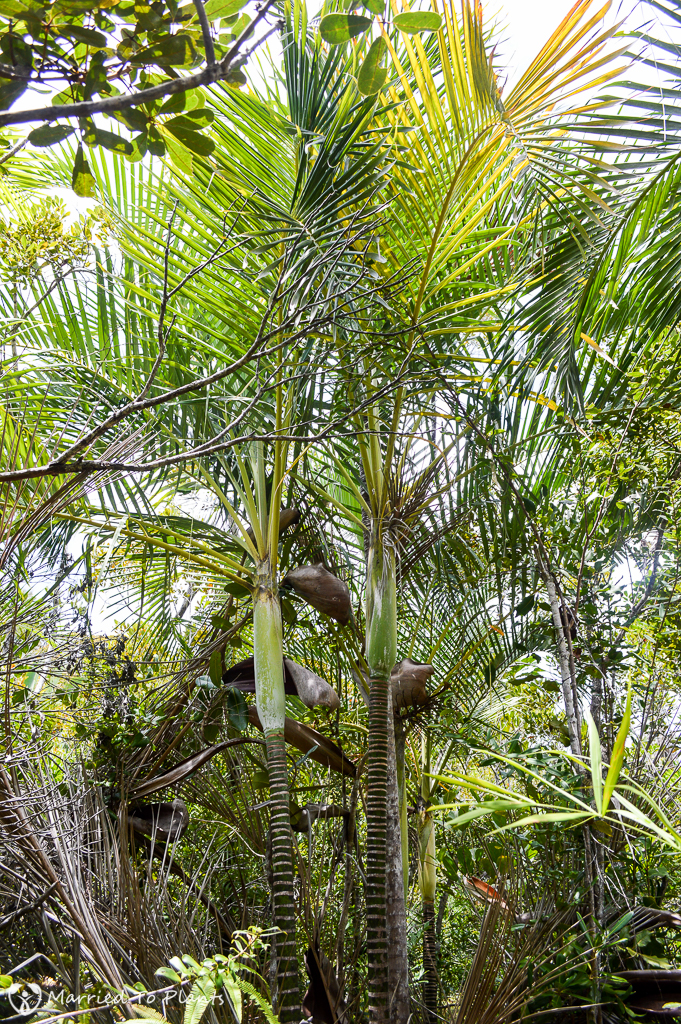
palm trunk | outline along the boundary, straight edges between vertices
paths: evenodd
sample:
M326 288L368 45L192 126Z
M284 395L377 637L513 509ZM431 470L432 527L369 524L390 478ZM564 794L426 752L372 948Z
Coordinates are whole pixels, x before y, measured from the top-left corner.
M434 904L435 900L436 884L435 832L432 816L424 812L420 838L420 880L422 896L422 909L424 930L423 939L424 991L425 1019L428 1024L433 1024L437 1021L438 1001L438 982Z
M369 1014L372 1024L388 1024L388 976L386 898L387 787L390 672L396 660L396 598L394 550L384 544L378 530L375 526L368 549L366 601L366 653L370 677L367 814L367 939Z
M423 930L423 953L424 985L423 994L426 1024L435 1024L438 1016L438 996L437 941L434 909L437 879L437 868L434 819L428 809L430 804L431 794L430 765L430 737L428 733L423 737L421 795L419 801L419 857L418 874L422 900Z
M395 718L395 748L396 770L400 827L404 897L405 909L407 900L409 877L409 861L408 828L406 789L405 758L405 741L406 737L404 725L399 718Z
M280 931L276 938L276 990L273 994L273 1006L283 1024L299 1021L301 1016L295 926L295 908L293 886L293 867L288 784L284 735L285 705L281 614L276 584L271 572L270 564L268 560L258 567L258 585L254 594L254 661L257 711L266 737L270 790L270 827L272 850L272 891L274 923Z
M410 1013L408 975L408 957L404 879L402 865L402 837L397 765L396 760L396 741L391 707L389 712L387 793L386 894L388 959L388 1013L391 1024L408 1024Z

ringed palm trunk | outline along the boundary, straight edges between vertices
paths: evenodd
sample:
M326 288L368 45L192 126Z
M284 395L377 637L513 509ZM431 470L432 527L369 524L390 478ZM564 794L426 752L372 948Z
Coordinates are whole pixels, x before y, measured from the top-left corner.
M390 696L390 674L396 659L396 592L394 548L384 542L378 525L374 524L367 554L366 619L366 655L370 679L367 816L367 936L369 1013L372 1024L388 1024L388 963L386 905L387 781Z
M397 737L393 722L392 701L390 701L388 736L386 879L386 914L388 957L388 1016L391 1024L408 1024L410 1016L405 890L403 867L403 851L400 797L400 780L397 763Z
M405 745L406 735L403 723L396 717L395 722L395 739L396 769L400 831L401 854L402 864L404 898L405 906L407 901L409 874L408 820L407 813L406 779L405 768Z
M425 1019L428 1024L433 1024L437 1021L438 999L438 983L436 945L435 910L436 880L436 856L434 823L424 804L422 808L419 835L419 881L422 897L423 929L423 950L424 984L423 996L425 1008Z
M271 829L274 925L281 931L275 938L277 964L276 991L273 995L273 1004L283 1024L300 1021L300 1001L295 926L295 909L293 883L292 839L290 824L289 796L284 735L285 701L283 669L282 624L277 585L268 560L258 566L258 581L254 594L254 663L257 709L266 739L270 790Z

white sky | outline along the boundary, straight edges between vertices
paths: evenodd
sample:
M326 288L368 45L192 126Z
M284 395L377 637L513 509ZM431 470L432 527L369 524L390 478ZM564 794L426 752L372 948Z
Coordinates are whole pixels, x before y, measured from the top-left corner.
M483 0L483 7L488 23L496 20L505 30L500 34L506 43L497 47L501 58L500 65L508 69L510 83L524 71L574 4L574 0ZM606 16L606 23L612 24L627 16L627 27L638 27L645 21L649 21L653 15L652 9L638 0L614 0ZM593 4L594 13L600 9L598 3Z

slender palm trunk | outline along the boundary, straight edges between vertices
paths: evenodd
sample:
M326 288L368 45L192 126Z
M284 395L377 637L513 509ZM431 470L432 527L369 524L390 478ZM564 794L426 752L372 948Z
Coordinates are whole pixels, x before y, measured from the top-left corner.
M402 865L402 843L395 732L393 721L392 706L389 712L388 743L386 875L386 898L388 965L388 1014L391 1024L408 1024L410 1014L408 972L408 954L404 879Z
M404 725L399 718L395 718L395 747L396 769L400 826L400 837L402 860L403 884L405 908L407 899L409 878L409 857L407 803L405 764L405 746L406 734Z
M422 899L424 987L423 992L426 1024L435 1024L438 1017L438 984L436 923L434 910L437 880L437 868L434 819L429 810L431 795L430 764L430 737L428 733L423 737L421 795L419 801L419 883Z
M424 984L423 996L425 1008L425 1019L428 1024L433 1024L437 1021L438 1001L438 980L436 947L437 941L435 925L436 863L434 822L431 815L423 811L420 832L420 854L419 873L422 898Z
M396 598L394 549L384 544L378 528L374 527L368 550L366 601L366 653L370 677L367 814L367 933L369 999L369 1013L372 1024L388 1024L388 974L386 900L387 784L390 673L396 659Z
M284 735L285 705L281 614L276 583L271 573L270 564L267 560L258 567L258 585L254 594L254 657L257 709L266 736L270 790L272 862L272 892L275 926L281 930L276 939L276 990L273 994L273 1004L283 1024L300 1021L300 1001L295 926L295 910L293 886L293 867L288 784Z

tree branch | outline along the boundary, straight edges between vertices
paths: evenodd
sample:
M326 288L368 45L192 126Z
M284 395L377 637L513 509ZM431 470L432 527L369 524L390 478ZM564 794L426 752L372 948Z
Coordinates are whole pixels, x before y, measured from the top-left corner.
M57 462L33 468L0 472L0 484L70 474L86 476L98 472L147 473L221 452L233 447L256 441L268 442L279 441L299 442L303 438L298 434L286 434L274 431L266 434L245 434L222 441L210 440L188 451L143 463L136 462L130 463L113 460L77 460L71 463ZM319 433L305 438L307 444L323 441L343 423L357 415L401 385L407 377L405 371L348 412L332 421ZM223 436L254 407L268 388L264 387L258 391L242 414L217 436ZM353 430L349 436L356 436L357 431Z
M27 144L28 140L27 138L21 140L14 146L0 157L0 166L6 162L20 151Z
M275 0L266 0L253 20L243 31L221 62L215 63L192 75L168 80L157 85L128 95L109 97L94 101L84 101L53 106L48 106L26 110L7 111L0 113L0 127L16 124L44 121L50 122L69 118L89 116L96 113L112 113L140 105L170 95L213 84L225 78L229 73L242 45L253 33L257 24L263 19L273 5ZM248 56L274 32L272 27L244 56Z
M210 24L202 0L193 0L202 32L207 65L209 69L216 64L213 40L210 33Z

